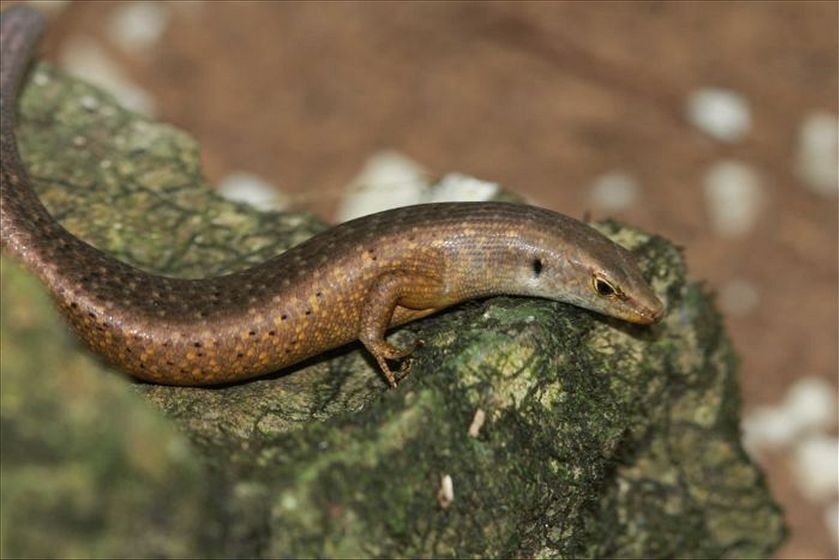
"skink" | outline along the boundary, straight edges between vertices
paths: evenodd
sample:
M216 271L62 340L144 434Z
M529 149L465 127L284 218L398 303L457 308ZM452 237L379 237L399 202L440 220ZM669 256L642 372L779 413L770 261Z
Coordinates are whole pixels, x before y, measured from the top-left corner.
M428 204L401 208L367 216L337 226L260 265L229 275L199 279L180 279L151 274L124 263L72 235L51 217L32 189L17 148L13 119L17 93L43 25L41 17L28 6L5 10L0 21L0 142L0 244L38 275L54 296L62 313L86 345L137 378L161 384L202 385L239 381L284 368L307 358L359 339L378 363L390 386L398 383L389 363L409 356L414 347L399 348L384 340L387 329L425 316L465 300L500 294L531 296L562 301L634 323L651 324L662 318L663 306L642 275L632 254L585 224L564 215L536 207L493 202Z

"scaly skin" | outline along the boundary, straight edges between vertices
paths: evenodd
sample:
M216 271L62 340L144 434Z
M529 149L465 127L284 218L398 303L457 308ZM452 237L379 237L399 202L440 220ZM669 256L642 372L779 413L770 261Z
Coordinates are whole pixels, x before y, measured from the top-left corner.
M379 213L341 224L258 266L235 274L192 280L158 276L127 265L70 234L51 217L32 190L17 149L13 120L17 92L43 24L39 15L30 8L18 7L5 11L0 22L0 85L1 124L0 240L4 248L36 273L52 292L63 315L88 346L134 376L151 382L179 385L201 385L232 382L275 371L359 338L372 354L392 387L397 383L386 360L400 360L412 351L394 347L384 340L387 328L410 321L468 299L503 294L543 297L563 301L631 322L646 324L657 322L663 314L662 304L644 280L631 253L584 224L566 216L536 207L498 203L453 203L412 206Z

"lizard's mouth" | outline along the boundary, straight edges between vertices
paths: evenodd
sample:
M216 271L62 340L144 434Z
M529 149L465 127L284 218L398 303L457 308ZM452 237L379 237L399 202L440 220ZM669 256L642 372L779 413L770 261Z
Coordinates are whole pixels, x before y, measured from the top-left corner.
M636 303L632 308L628 310L624 319L630 322L638 324L647 325L654 324L660 321L664 315L665 309L663 305L660 301L656 301L654 305L644 305Z

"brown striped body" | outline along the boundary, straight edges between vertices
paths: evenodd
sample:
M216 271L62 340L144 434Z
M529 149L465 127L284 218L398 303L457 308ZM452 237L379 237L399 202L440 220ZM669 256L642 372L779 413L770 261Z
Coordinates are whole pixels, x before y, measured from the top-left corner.
M661 303L645 282L630 253L577 220L544 209L501 203L454 203L413 206L380 213L342 224L260 265L235 274L194 280L178 279L150 274L121 262L73 236L53 220L33 192L18 153L13 128L13 112L17 91L41 27L40 18L29 8L14 8L2 14L2 82L0 88L2 103L2 182L0 188L0 239L4 248L37 273L54 295L64 315L87 345L138 378L160 383L196 385L235 381L277 370L359 338L378 361L390 383L396 384L386 360L403 359L411 350L394 348L384 340L385 330L470 298L499 294L525 295L557 299L637 323L655 323L662 314Z

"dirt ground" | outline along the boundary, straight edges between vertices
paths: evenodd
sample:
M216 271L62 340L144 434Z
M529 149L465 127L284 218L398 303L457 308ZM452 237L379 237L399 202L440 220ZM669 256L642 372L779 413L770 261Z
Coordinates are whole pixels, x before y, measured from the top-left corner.
M590 184L599 176L620 169L640 183L639 201L614 216L669 238L684 247L693 277L717 289L734 280L747 282L757 292L757 304L746 312L728 315L726 322L741 356L744 410L781 401L790 384L803 375L817 375L837 385L837 199L805 188L795 168L799 126L814 110L837 114L837 3L338 3L204 2L170 6L168 26L159 41L139 54L120 48L105 30L125 2L77 2L57 10L47 42L47 58L59 59L64 44L79 36L95 37L129 77L155 98L158 118L191 131L201 143L207 176L216 180L237 169L254 172L293 194L296 204L330 218L343 189L371 154L384 147L399 150L437 174L455 170L500 183L545 206L579 217L591 209L595 218L606 217L591 204ZM765 203L753 228L734 240L717 235L710 225L702 182L709 165L721 159L738 159L757 170ZM778 557L834 557L837 549L825 528L821 506L804 499L794 485L786 457L777 453L763 458L773 492L785 507L792 534ZM688 122L684 106L691 91L708 85L729 88L745 96L752 111L752 128L740 142L715 141Z

